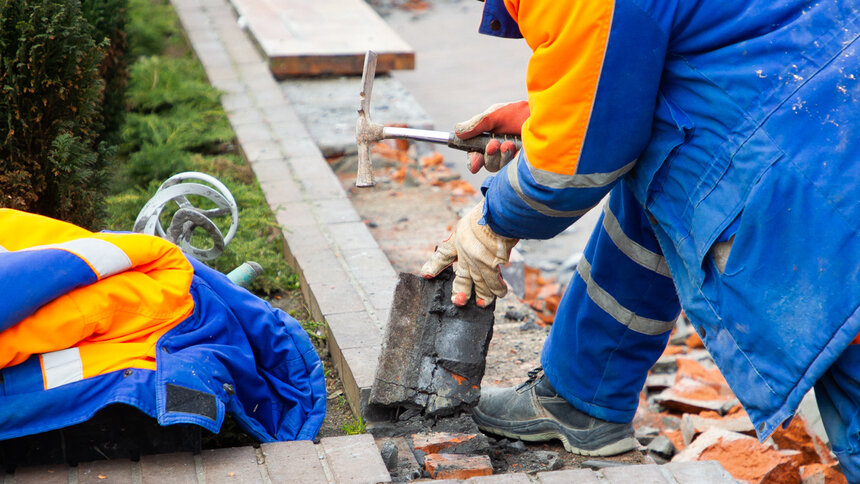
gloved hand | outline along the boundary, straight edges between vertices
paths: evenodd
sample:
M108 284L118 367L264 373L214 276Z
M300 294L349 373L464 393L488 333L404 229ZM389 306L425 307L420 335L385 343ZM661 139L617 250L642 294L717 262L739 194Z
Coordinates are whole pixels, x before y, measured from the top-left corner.
M531 113L527 100L518 102L494 104L481 113L466 121L454 125L455 134L462 139L468 139L486 132L511 135L520 135L522 126ZM478 153L469 153L469 168L472 173L477 173L483 165L491 172L496 172L512 160L516 153L516 146L512 141L501 142L493 140L486 145L484 154Z
M421 276L428 279L434 277L457 260L458 264L455 273L452 292L452 301L455 305L464 306L469 299L474 285L477 306L484 307L492 303L496 296L501 297L507 293L507 286L501 276L499 265L508 261L512 249L518 240L497 235L486 225L477 224L482 214L482 202L472 209L470 213L459 220L452 235L438 247L433 255L421 268Z

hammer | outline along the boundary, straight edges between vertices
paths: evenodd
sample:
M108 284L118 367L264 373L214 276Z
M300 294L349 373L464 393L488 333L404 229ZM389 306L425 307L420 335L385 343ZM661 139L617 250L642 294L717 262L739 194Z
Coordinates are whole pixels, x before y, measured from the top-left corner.
M374 186L375 182L370 155L370 144L385 139L408 139L424 141L446 145L452 148L468 152L484 152L486 144L494 138L501 142L510 141L514 142L518 151L521 147L520 137L516 136L495 135L487 133L465 140L459 138L453 133L449 132L385 126L372 122L370 115L370 101L377 60L377 53L370 50L366 54L362 78L362 87L356 127L356 140L358 148L358 171L355 186L360 187L369 187Z

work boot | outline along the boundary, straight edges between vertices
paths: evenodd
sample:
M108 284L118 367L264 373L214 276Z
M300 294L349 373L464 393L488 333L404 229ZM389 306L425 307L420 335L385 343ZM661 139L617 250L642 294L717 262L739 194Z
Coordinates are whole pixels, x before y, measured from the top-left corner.
M592 456L609 456L623 453L634 449L637 443L631 423L613 423L592 417L578 410L558 394L543 374L542 368L530 371L528 380L517 388L482 388L479 404L473 411L473 419L481 430L491 433L526 441L545 441L553 439L561 440L566 450L576 454Z

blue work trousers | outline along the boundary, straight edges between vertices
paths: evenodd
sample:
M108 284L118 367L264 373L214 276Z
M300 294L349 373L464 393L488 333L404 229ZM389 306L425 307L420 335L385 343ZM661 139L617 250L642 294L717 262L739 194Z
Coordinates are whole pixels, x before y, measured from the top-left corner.
M561 301L554 324L544 346L541 361L546 376L558 392L576 408L594 417L613 422L630 422L634 417L647 373L662 353L681 308L672 280L647 216L623 182L614 188L585 250L584 256ZM860 483L860 364L860 345L850 345L816 384L816 396L823 421L833 449L849 482Z

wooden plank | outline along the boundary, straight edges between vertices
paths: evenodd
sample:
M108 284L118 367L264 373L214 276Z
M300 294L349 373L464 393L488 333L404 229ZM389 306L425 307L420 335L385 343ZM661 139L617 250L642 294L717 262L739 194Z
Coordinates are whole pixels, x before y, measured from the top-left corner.
M367 50L374 50L379 54L376 72L385 72L395 69L414 69L414 52L364 0L331 0L319 1L297 0L231 0L234 7L247 24L249 33L263 52L268 58L271 70L277 78L320 75L357 75L362 73L364 57Z

